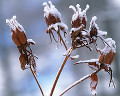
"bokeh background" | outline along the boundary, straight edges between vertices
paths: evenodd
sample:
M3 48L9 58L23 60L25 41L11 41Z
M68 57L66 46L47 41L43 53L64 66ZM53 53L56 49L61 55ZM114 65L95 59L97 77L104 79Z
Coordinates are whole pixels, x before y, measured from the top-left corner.
M37 55L39 59L36 60L37 66L37 73L39 73L38 79L43 89L45 96L49 96L50 91L54 80L58 70L64 59L64 56L61 54L65 52L64 47L59 45L59 48L56 49L57 44L54 41L51 45L50 42L49 35L45 33L47 28L44 17L43 7L42 3L49 0L0 0L0 96L42 96L37 85L29 69L27 70L21 70L19 60L19 54L18 50L12 40L9 26L5 22L5 20L10 18L14 15L16 15L18 21L24 28L26 32L27 38L32 38L36 43L36 45L30 47L33 49L33 53ZM90 4L90 8L87 12L88 21L87 24L87 29L89 28L89 24L92 16L97 16L97 23L100 29L108 32L108 35L104 38L113 38L116 42L117 47L114 62L112 63L113 75L116 86L116 88L113 88L112 83L110 88L108 87L109 83L110 76L106 72L102 71L98 73L99 78L99 82L96 91L97 89L98 96L119 96L120 92L120 30L120 0L51 0L56 7L60 12L62 16L62 19L66 25L67 24L69 28L68 30L67 41L68 41L67 46L70 47L71 40L69 32L71 28L71 20L73 12L70 8L69 10L69 5L75 5L79 3L82 9L85 9L86 4ZM91 73L93 71L86 65L88 64L78 65L74 66L73 63L79 60L86 60L94 58L98 58L100 56L96 52L93 45L91 45L95 51L90 52L87 48L81 48L74 51L72 55L81 55L77 60L71 61L70 58L67 62L58 82L55 90L53 96L57 96L68 86L77 80L78 80L84 76ZM67 92L64 96L91 96L90 82L89 78L83 82ZM101 42L99 42L99 46L103 46Z

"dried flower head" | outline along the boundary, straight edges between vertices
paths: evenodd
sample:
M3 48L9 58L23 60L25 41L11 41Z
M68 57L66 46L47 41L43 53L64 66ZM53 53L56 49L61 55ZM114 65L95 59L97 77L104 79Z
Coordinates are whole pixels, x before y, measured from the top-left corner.
M27 69L26 66L27 65L31 66L32 64L34 71L35 75L36 73L36 64L34 58L34 57L38 58L34 55L33 55L32 51L30 47L30 44L35 45L35 43L32 39L28 39L27 41L27 39L24 28L23 29L22 25L19 24L16 19L16 16L13 16L12 19L8 20L10 19L6 19L6 23L8 23L8 25L9 25L11 29L11 33L12 39L17 46L18 50L19 50L20 54L19 60L21 65L21 69L23 70ZM29 47L29 51L28 49Z
M46 31L50 36L51 41L52 43L52 40L51 35L52 35L54 40L58 43L59 39L61 43L61 41L64 42L62 37L60 33L60 30L64 32L64 38L66 33L67 34L68 27L66 27L68 26L64 24L61 20L61 14L60 13L55 7L52 3L53 2L49 1L48 2L50 5L49 7L47 3L47 2L45 2L43 3L44 9L44 13L45 11L44 16L46 21L47 27L48 27ZM54 38L53 29L58 35L58 40L56 40L55 36Z
M72 5L69 6L69 8L70 8L74 11L74 15L73 13L71 24L72 22L72 28L70 32L72 40L72 46L75 48L73 49L85 46L91 50L92 50L89 45L88 40L89 40L87 36L86 36L88 33L86 29L85 30L87 21L86 11L89 9L89 5L86 5L86 9L82 11L81 10L79 3L78 5L77 3L76 8Z
M11 33L12 39L17 46L19 46L23 45L27 43L27 38L25 34L24 27L23 29L22 25L19 24L16 20L16 16L13 16L11 20L6 19L6 23L8 23L11 29Z

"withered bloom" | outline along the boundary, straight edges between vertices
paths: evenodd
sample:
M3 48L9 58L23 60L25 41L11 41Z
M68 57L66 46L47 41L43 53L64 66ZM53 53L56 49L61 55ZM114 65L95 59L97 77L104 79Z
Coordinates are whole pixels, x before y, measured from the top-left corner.
M75 48L77 48L85 46L91 50L91 48L89 46L88 39L85 35L88 33L86 29L86 25L87 21L86 11L89 9L89 5L86 5L86 9L82 11L81 10L79 3L78 5L77 3L76 8L72 5L68 7L72 9L73 9L74 13L72 17L72 22L71 20L72 26L72 28L70 34L71 34L72 42L72 46Z
M16 16L13 16L12 19L8 20L10 19L6 19L6 23L8 23L9 27L10 25L12 39L16 45L20 53L20 55L19 60L21 65L21 69L24 70L26 69L26 65L27 65L31 66L32 64L34 71L35 74L36 72L36 64L34 58L35 57L37 56L34 56L30 47L30 44L34 45L35 43L32 39L28 39L27 41L27 39L24 28L23 29L22 25L19 24L16 19Z
M47 30L46 31L50 36L51 41L52 43L52 39L51 35L52 35L54 40L58 43L59 39L61 43L61 41L62 41L64 45L64 43L63 39L60 33L60 30L64 32L64 38L66 33L67 34L68 27L66 27L68 26L64 24L61 20L61 14L60 13L55 7L50 0L49 2L48 2L50 5L51 6L48 6L47 2L45 2L43 3L44 9L44 13L45 11L44 15L46 22L47 26ZM55 36L54 38L53 29L58 35L58 40L56 40Z

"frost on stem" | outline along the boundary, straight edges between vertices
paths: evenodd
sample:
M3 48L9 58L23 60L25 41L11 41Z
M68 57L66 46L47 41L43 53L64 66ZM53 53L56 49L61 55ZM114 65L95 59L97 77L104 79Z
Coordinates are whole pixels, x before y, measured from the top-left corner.
M38 58L34 55L33 55L32 51L30 47L30 44L35 45L35 42L31 39L27 39L24 28L23 27L23 26L18 23L16 19L16 16L13 16L12 19L8 20L10 19L6 19L6 24L7 22L11 30L11 33L12 39L16 45L20 53L20 55L19 60L21 65L21 69L24 70L30 67L26 67L26 65L27 65L31 66L31 64L34 70L35 75L36 73L36 65L34 57ZM29 47L29 51L28 49Z
M49 2L48 0L49 5L48 6L47 2L45 2L43 3L44 9L44 16L46 21L47 27L48 27L46 31L50 36L51 41L52 43L52 40L51 35L52 35L54 40L58 43L59 39L60 41L61 43L61 40L64 45L65 46L66 46L60 33L60 30L64 32L64 38L66 33L67 34L68 27L66 27L68 26L64 24L61 20L61 14L60 13L55 7L50 0ZM56 38L54 36L53 31L57 32L58 36L58 40L56 40Z

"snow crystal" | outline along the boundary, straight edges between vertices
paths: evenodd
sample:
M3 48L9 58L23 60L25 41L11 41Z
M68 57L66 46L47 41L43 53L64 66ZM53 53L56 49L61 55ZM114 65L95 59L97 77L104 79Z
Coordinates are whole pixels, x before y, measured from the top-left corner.
M78 55L74 55L76 56L70 56L71 59L76 59L80 56Z
M71 54L72 48L70 47L67 51L63 53L63 56L69 56Z
M97 92L95 90L92 90L92 95L95 95L93 96L97 95Z
M112 40L112 38L107 38L107 39L104 39L106 43L105 43L105 48L101 51L104 52L106 54L109 53L111 49L114 53L116 53L116 42L114 40ZM107 44L106 44L107 43ZM109 46L108 46L109 45Z
M25 32L25 31L22 25L19 24L16 19L16 16L13 16L12 19L8 20L10 19L6 19L6 23L8 23L11 29L15 31L16 31L16 27L20 32Z
M27 39L27 42L30 43L34 44L35 46L35 41L34 41L31 39Z
M44 16L45 17L46 15L46 17L50 16L48 15L51 14L55 16L56 18L56 16L60 18L61 18L61 14L60 13L55 7L52 3L53 2L49 1L48 2L50 6L48 6L47 2L45 2L43 3L44 9L44 13L45 11Z
M94 62L98 62L100 60L98 59L90 59L92 60L89 60L79 61L74 64L79 64L88 63L92 62L90 63Z
M76 8L72 5L69 6L69 8L71 8L74 12L73 16L72 17L72 21L75 21L78 17L85 17L86 21L87 21L86 15L86 11L89 9L89 5L87 3L85 10L81 11L80 5L78 4L77 3ZM77 11L76 9L77 7ZM82 19L83 18L81 18L81 19Z
M90 23L90 26L89 31L90 29L90 28L94 26L95 27L98 29L99 29L98 25L94 22L98 19L97 18L96 16L93 16Z
M108 32L99 30L99 28L97 24L94 22L98 19L97 18L96 16L93 16L90 23L89 33L91 29L91 27L93 27L97 28L98 32L97 36L106 36L108 34L106 33ZM90 33L89 34L90 36Z
M64 28L63 32L64 30L66 32L68 29L67 25L65 25L65 24L61 22L62 23L58 23L52 24L46 29L50 30L51 28L55 28L56 31L58 31L58 26L60 26Z
M98 30L98 32L97 36L106 36L107 34L107 32L106 31L102 31Z
M83 24L77 28L72 28L70 32L70 34L73 32L75 32L83 27L84 25Z

